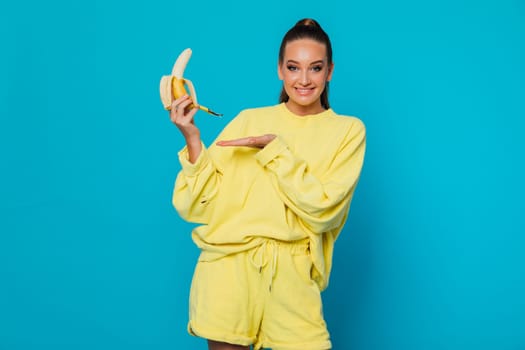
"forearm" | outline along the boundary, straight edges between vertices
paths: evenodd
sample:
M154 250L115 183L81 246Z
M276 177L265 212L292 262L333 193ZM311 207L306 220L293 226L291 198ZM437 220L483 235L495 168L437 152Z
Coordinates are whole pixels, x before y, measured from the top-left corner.
M353 147L349 147L334 157L331 168L319 177L312 172L306 161L296 157L282 140L279 138L257 154L256 158L266 171L274 180L279 194L286 206L292 210L313 232L322 233L340 226L346 215L353 191L358 180L362 164L364 149L364 140Z
M202 144L201 140L200 135L196 135L189 137L185 137L188 154L188 161L193 164L195 163L202 151Z

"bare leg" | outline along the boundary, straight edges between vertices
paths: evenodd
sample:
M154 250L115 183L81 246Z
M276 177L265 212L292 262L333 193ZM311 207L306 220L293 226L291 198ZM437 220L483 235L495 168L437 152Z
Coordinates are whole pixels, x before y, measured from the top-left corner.
M244 346L231 344L227 343L208 340L208 349L211 350L249 350L249 346Z

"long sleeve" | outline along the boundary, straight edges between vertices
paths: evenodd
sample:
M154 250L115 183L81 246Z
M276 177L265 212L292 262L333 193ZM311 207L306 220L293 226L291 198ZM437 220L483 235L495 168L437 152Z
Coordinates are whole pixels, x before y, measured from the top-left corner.
M365 147L365 128L361 121L355 120L337 154L333 155L329 168L321 174L314 175L307 162L294 155L283 139L279 136L275 139L256 155L256 159L273 178L278 192L283 201L297 216L306 228L313 233L319 234L341 228L347 215L349 204L359 177L363 162Z
M194 164L190 163L188 159L188 152L185 146L179 153L179 158L182 168L176 179L172 198L172 202L181 217L186 220L192 222L206 224L209 220L211 210L210 205L213 205L214 199L220 185L222 175L214 164L209 155L208 149L202 144L202 151Z
M202 143L202 150L194 164L189 162L188 152L186 146L178 153L181 170L178 174L175 182L172 199L172 203L182 218L186 221L203 224L208 224L215 206L217 194L222 182L224 164L231 158L232 150L218 150L214 141L208 148ZM229 123L218 136L217 140L237 137L241 133L244 124L241 112L239 115L232 119Z

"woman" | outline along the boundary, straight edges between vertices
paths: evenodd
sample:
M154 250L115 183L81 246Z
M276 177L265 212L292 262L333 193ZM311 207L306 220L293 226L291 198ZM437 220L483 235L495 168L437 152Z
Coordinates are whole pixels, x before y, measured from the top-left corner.
M278 63L278 76L284 82L279 105L245 110L232 120L209 148L204 147L193 119L197 109L188 110L192 98L186 96L173 101L170 116L185 138L186 146L178 153L182 168L176 180L172 202L183 219L202 224L193 231L192 238L201 251L191 286L189 333L208 339L209 350L262 348L285 349L331 349L331 342L323 316L320 292L326 288L331 268L333 245L347 218L350 203L362 166L365 148L365 128L360 119L336 115L328 103L328 84L333 74L332 50L329 38L315 20L303 19L286 33L281 44Z

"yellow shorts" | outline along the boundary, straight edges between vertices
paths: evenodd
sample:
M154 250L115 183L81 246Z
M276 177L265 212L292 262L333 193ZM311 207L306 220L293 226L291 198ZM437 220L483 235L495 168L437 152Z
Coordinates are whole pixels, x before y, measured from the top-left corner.
M264 244L255 248L210 262L199 261L195 269L190 294L190 320L187 328L190 334L217 341L241 345L254 345L254 350L265 348L288 350L331 349L329 334L323 316L321 296L318 286L309 276L312 266L307 239L296 243L267 240Z

